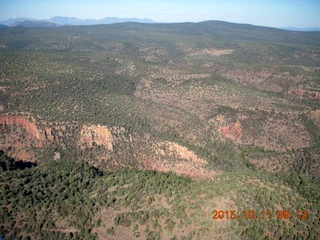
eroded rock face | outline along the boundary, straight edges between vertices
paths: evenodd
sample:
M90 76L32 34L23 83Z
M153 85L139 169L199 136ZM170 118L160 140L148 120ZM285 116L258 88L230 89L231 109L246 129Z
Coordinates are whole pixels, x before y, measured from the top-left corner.
M160 149L157 153L160 155L165 156L169 156L187 160L196 164L203 165L207 163L206 161L200 158L193 152L187 148L178 144L173 142L165 141L166 142L162 142L158 145Z
M239 140L241 136L242 131L242 127L241 127L240 123L233 123L233 124L223 127L220 128L220 133L221 133L223 137L234 140Z
M311 114L312 118L319 118L320 116L320 110L316 110L314 111L310 111L310 116Z
M92 148L96 146L102 147L106 149L107 150L112 151L113 149L113 137L111 132L106 126L94 125L84 125L80 133L80 138L78 144L78 145L82 150L88 148Z
M143 168L146 169L155 170L161 172L173 172L178 175L185 176L195 179L201 179L211 177L218 174L220 171L211 170L207 169L208 162L198 156L192 151L185 147L173 142L166 141L164 142L159 142L153 145L153 153L150 152L153 157L147 156L140 156L140 162Z
M6 126L4 127L8 127L14 125L22 127L26 132L28 136L35 139L35 140L39 140L39 144L40 143L42 139L42 135L36 126L32 121L26 119L26 117L18 116L0 116L0 124Z
M113 137L110 131L106 126L94 125L83 125L81 131L75 129L80 127L79 124L63 122L52 122L38 121L26 114L20 113L12 113L10 114L0 116L0 149L6 152L11 157L17 160L34 162L39 160L39 157L46 152L46 148L51 147L54 149L66 149L67 144L76 148L83 150L89 149L95 147L101 147L105 150L109 151L113 151ZM74 141L74 143L71 142L77 139L78 134L80 134L80 138L78 142Z
M17 160L34 162L38 160L41 155L46 152L46 148L51 147L54 149L66 149L67 144L71 145L82 150L95 147L101 147L106 150L111 151L113 150L113 137L110 131L106 126L92 125L83 125L80 134L80 138L77 144L71 142L76 139L79 133L79 130L74 130L80 125L75 123L38 121L26 114L20 113L12 113L10 114L0 116L0 149L6 152L11 157Z
M72 134L66 132L71 131L66 129L68 123L50 122L36 120L28 114L22 113L10 113L0 116L0 149L4 151L9 156L17 160L35 162L39 160L46 154L49 147L61 149L66 149L66 142L70 142L73 138Z
M308 131L302 120L293 115L291 118L286 119L278 118L275 116L269 116L260 124L254 125L252 118L245 128L240 123L234 123L224 126L218 127L222 140L229 139L238 144L247 145L252 145L260 147L266 150L281 152L284 152L303 148L310 147L312 140ZM310 115L317 124L316 116L316 112L311 112ZM244 119L243 121L248 121L248 119Z
M61 158L60 151L67 151L73 148L78 154L75 158L87 160L94 164L101 164L109 169L115 169L131 167L133 166L139 169L154 170L162 172L171 172L196 179L200 179L210 177L215 175L219 172L207 169L208 162L186 147L174 142L164 141L160 141L144 134L131 134L121 127L114 127L108 128L107 126L87 124L83 125L73 122L49 122L40 120L36 120L27 114L14 113L0 116L0 143L1 149L9 156L17 160L34 162L43 160L44 155L49 160ZM114 146L117 146L118 151L114 151Z
M0 140L1 150L4 150L10 156L17 160L30 161L35 162L35 156L34 149L43 147L43 136L35 124L32 119L28 119L24 116L12 116L8 115L6 116L0 116Z
M316 110L314 111L310 111L310 113L309 113L314 122L319 126L320 126L320 110Z

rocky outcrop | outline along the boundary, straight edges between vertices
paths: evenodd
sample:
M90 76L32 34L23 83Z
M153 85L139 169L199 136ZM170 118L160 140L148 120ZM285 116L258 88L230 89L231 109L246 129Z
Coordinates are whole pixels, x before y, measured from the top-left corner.
M29 161L34 162L36 159L34 149L43 147L43 136L35 124L33 119L29 119L25 116L4 115L6 116L0 116L0 142L1 150L5 151L9 156L15 158L16 160Z
M208 162L198 156L192 151L185 147L173 142L165 141L153 144L152 151L149 151L149 156L141 154L139 162L141 163L142 168L146 169L155 170L161 172L173 172L178 175L185 176L189 177L193 179L201 179L211 177L219 173L219 171L207 169Z
M72 137L67 131L66 127L70 123L65 123L49 122L40 120L36 120L28 114L22 113L9 113L4 115L0 116L0 149L6 152L7 155L19 161L28 161L33 162L37 161L44 156L48 152L48 148L52 147L52 149L58 148L59 149L66 149L66 142L69 142Z
M106 150L111 151L113 150L113 137L111 132L106 126L94 125L84 125L80 133L80 138L78 142L78 145L80 149L92 148L96 146L105 148Z
M40 120L36 120L28 114L20 113L12 113L0 116L0 142L1 150L5 151L9 156L22 161L38 161L40 157L48 153L47 148L51 147L52 151L55 149L67 150L67 145L72 148L79 148L80 150L84 150L96 147L101 147L105 150L109 151L113 151L113 138L111 132L106 126L94 125L83 125L79 134L79 124L66 122L49 122ZM54 152L52 152L52 159L55 157ZM74 141L79 138L78 142Z
M43 137L42 135L36 126L33 122L33 120L27 120L26 117L20 116L0 116L0 125L2 125L5 127L13 126L14 125L22 127L25 131L28 136L28 137L32 138L37 141L39 146L41 146L41 143L43 139Z
M313 110L315 111L310 111L310 114L312 118L319 118L320 116L320 110Z
M9 156L22 161L37 161L42 155L46 153L48 147L52 147L52 149L62 149L66 150L66 145L84 150L96 147L101 147L106 150L111 151L113 150L113 138L111 132L106 126L94 125L85 125L84 124L80 132L75 129L79 128L77 123L57 122L37 121L28 114L20 113L13 113L0 116L0 138L1 150L5 151ZM77 143L73 139L79 139ZM52 159L54 158L53 151L52 153Z
M186 160L199 165L203 165L207 163L206 161L200 158L193 152L187 148L178 144L173 142L166 141L159 144L158 145L157 154L161 155L162 156L168 156Z
M310 113L309 113L313 121L319 126L320 126L320 110L313 110L315 111L310 111Z
M220 128L220 132L224 138L228 138L234 140L239 140L241 136L242 131L242 127L241 127L240 123L233 123L233 124L223 127Z
M200 179L210 177L215 175L219 172L207 168L208 162L186 147L174 142L166 141L160 141L148 135L135 133L131 135L125 128L119 127L109 127L102 125L84 124L84 125L74 122L50 122L41 120L38 116L37 120L29 115L21 113L14 113L0 116L0 143L1 149L9 156L18 160L33 162L47 160L60 159L62 154L70 152L74 157L88 161L93 164L100 167L106 167L109 169L121 169L131 167L148 170L154 170L162 172L171 172L196 179ZM116 145L116 151L113 149Z

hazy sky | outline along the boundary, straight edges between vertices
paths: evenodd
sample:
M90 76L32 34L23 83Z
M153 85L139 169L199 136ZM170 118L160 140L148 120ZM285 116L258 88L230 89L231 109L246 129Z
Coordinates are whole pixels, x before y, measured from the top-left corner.
M320 0L216 0L160 0L156 1L148 0L0 0L0 20L19 17L28 17L38 19L43 19L55 16L63 16L83 18L93 18L98 19L108 17L125 17L148 18L156 21L167 22L176 22L191 21L196 22L206 20L221 20L233 22L247 23L259 25L278 27L320 27Z

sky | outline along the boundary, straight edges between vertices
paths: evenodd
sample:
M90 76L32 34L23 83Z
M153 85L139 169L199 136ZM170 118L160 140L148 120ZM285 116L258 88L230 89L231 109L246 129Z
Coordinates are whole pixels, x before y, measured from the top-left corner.
M220 20L238 23L247 23L256 25L276 27L298 27L302 28L313 27L320 27L320 0L159 0L155 1L151 0L0 0L0 21L5 20L10 18L25 17L37 19L48 19L55 16L74 17L85 19L99 19L107 17L133 18L147 18L159 22L198 22L208 20Z

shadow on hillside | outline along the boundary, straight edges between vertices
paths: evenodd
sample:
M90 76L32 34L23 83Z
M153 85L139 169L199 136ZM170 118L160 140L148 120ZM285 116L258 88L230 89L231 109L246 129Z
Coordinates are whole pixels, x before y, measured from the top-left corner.
M15 159L8 157L1 149L0 152L0 170L1 168L4 172L5 171L13 170L22 169L20 170L37 166L37 164L33 162L17 161L15 161Z

